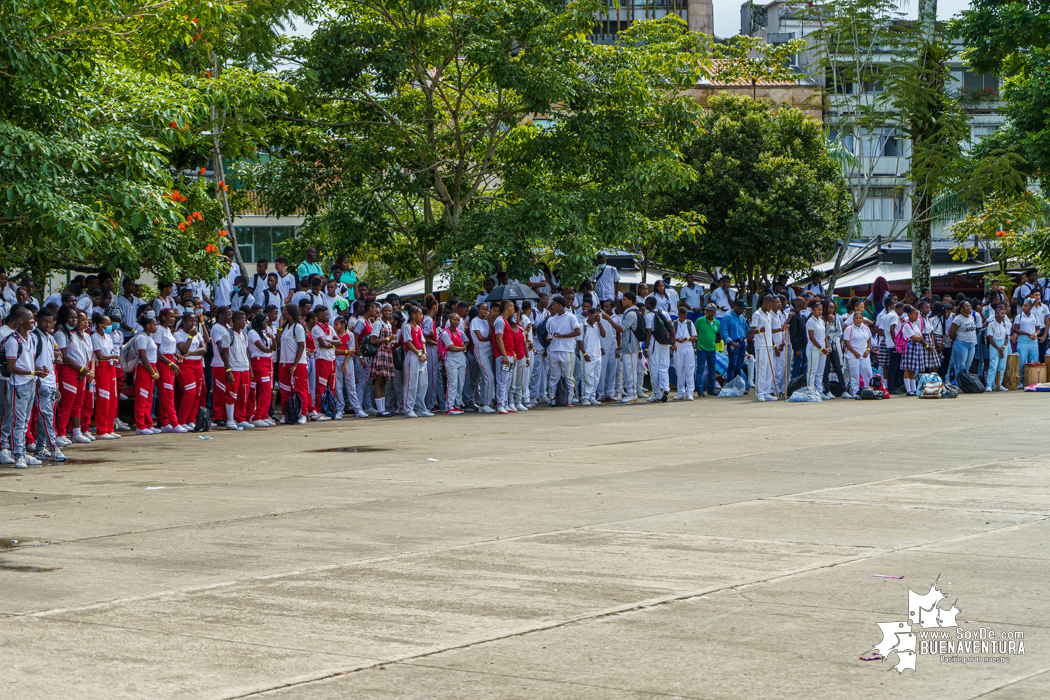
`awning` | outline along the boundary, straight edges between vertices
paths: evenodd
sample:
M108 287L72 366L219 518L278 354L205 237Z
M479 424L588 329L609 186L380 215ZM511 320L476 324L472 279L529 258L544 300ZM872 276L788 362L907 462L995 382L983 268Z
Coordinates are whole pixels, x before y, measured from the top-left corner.
M911 280L911 265L887 263L883 262L862 267L845 274L836 281L836 288L843 288L859 286L870 286L880 276L885 278L887 282ZM936 264L931 266L931 278L945 277L980 269L987 266L983 263L963 262L947 264Z
M380 299L391 293L395 294L402 298L408 298L421 297L425 295L424 277L418 277L412 281L391 289L380 291L375 295ZM642 281L641 270L633 269L619 269L620 279L620 284L627 285L636 285ZM434 278L433 291L435 295L449 290L450 278L447 274L441 273ZM658 280L662 279L662 271L650 269L646 275L646 282L651 286ZM672 286L680 286L686 283L684 279L672 276Z

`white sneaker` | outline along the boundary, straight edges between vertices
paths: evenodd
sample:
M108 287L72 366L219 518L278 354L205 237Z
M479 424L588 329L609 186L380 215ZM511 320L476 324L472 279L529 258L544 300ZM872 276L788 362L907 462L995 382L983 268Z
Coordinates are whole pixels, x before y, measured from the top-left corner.
M174 432L174 430L173 426L169 424L169 425L162 426L161 431L163 433L170 433Z
M685 395L683 394L679 394L672 398L672 401L681 401L685 399Z
M234 421L228 421L226 427L227 430L243 431L242 427Z
M91 441L86 435L80 434L72 438L73 443L85 444L89 444Z
M268 418L263 420L266 422L269 427L276 427L277 423L275 420Z
M10 450L3 449L5 450L0 450L0 464L10 465L17 463L13 456Z
M24 458L20 458L13 462L15 469L24 469L29 468Z
M184 426L180 425L175 425L172 430L173 433L182 434L189 432Z
M986 394L988 392L992 392L993 390L991 386L986 386L985 390Z
M26 445L26 448L27 452L36 452L36 444L35 442L31 442Z
M654 394L648 398L647 402L653 403L651 402L658 402L660 401L660 397L658 395Z
M691 401L695 400L693 395L691 394L689 395L687 395L686 398L687 401Z
M56 440L56 445L60 448L65 447L71 444L71 440L64 436L59 436ZM0 463L3 463L1 458Z
M130 426L119 419L116 419L115 424L116 429L122 431L129 431L131 430Z
M56 448L50 452L50 456L49 458L51 461L60 462L66 461L66 456L62 453L60 449Z
M497 412L489 406L483 406L478 409L479 413L491 414Z
M24 459L26 464L29 466L38 466L43 465L41 461L35 457L30 455L26 455Z
M120 437L114 434L105 433L98 436L98 439L103 440L111 440Z
M369 414L361 410L360 410L356 412L355 416L358 418L368 418Z
M1003 386L1000 386L999 392L1005 392L1009 391L1009 389Z
M408 412L404 414L406 418L417 418L418 416L415 412L411 411L408 411Z
M320 414L317 420L319 422L323 422L332 420L332 418L324 414Z
M263 428L264 427L271 427L267 421L261 419L252 422L253 427Z
M434 417L434 413L428 410L417 414L423 417Z
M519 403L516 407L518 411L525 412L523 411L528 411L528 408L523 403Z
M334 417L334 420L340 420L344 417L344 413L341 411L337 411Z
M307 424L307 417L301 415L298 420L296 424L303 425Z
M86 433L82 433L82 436L87 438L89 442L92 442L96 440L95 436L89 432L84 432Z
M246 421L239 423L239 425L242 429L252 429L256 426L252 423L247 421Z
M136 434L139 435L153 435L153 430L148 428L146 429L136 429Z
M319 419L320 414L318 412L314 411L308 414L308 419L312 421L318 421Z
M161 432L161 430L157 428L150 428L152 434L160 434Z

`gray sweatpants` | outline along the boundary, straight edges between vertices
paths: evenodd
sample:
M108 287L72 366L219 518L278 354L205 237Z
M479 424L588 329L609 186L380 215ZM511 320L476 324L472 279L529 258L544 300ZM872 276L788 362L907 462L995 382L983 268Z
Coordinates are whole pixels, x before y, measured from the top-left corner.
M2 405L0 405L0 448L10 450L12 447L11 436L12 438L12 427L14 422L13 395L13 385L10 378L0 381L0 393L2 393Z
M445 394L446 410L463 406L463 394L467 371L467 361L464 353L450 353L446 352L445 359L446 390Z
M56 441L57 437L54 422L54 411L58 393L56 387L40 385L38 389L38 407L36 439L38 452L42 447L54 452L57 447Z
M26 455L26 434L36 396L36 388L37 382L35 377L32 381L13 387L14 396L13 405L14 410L13 433L13 445L12 454L17 459Z

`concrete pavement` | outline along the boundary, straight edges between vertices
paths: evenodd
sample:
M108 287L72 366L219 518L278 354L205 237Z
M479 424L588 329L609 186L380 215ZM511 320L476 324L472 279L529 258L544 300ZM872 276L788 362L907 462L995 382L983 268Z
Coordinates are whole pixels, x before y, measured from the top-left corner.
M1050 586L1046 584L1050 551L1050 451L1046 396L1013 392L945 400L836 401L807 405L713 398L682 404L535 410L523 415L352 421L244 432L126 438L67 450L71 458L103 461L0 472L0 697L23 698L745 698L911 698L922 692L940 698L1035 698L1050 695ZM877 662L858 658L883 638L876 623L908 619L909 589L926 594L934 580L947 597L942 608L957 600L959 629L1022 632L1026 651L996 662L942 663L938 654L918 656L915 671L893 671L898 655Z

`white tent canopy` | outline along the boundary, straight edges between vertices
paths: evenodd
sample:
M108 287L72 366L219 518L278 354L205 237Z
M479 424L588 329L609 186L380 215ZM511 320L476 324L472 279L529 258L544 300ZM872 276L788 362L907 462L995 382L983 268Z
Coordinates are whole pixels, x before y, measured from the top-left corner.
M910 280L912 276L910 264L898 264L883 262L866 266L853 270L839 278L836 282L836 289L858 286L870 286L880 276L885 278L887 282L892 282ZM931 266L930 274L931 278L939 278L967 272L985 267L985 263L959 262L948 264L936 264Z
M412 281L394 288L377 293L377 297L380 298L392 293L404 298L420 297L425 294L424 277L418 277ZM633 269L619 269L620 284L629 285L634 285L642 282L642 275L641 270ZM450 284L450 278L445 272L434 277L433 293L436 294L448 291ZM651 286L658 280L662 279L663 271L655 271L651 269L645 274L646 282ZM679 286L685 283L684 279L672 276L672 285Z

